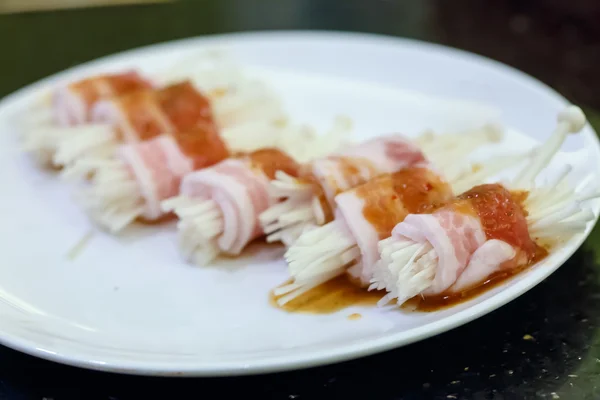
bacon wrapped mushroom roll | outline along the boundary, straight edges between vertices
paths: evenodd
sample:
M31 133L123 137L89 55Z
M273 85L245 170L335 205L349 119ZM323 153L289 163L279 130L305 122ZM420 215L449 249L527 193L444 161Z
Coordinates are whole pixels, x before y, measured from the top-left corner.
M50 163L62 139L77 132L82 132L91 134L104 131L108 128L104 124L94 121L93 110L98 101L115 97L142 90L149 90L153 87L151 82L133 70L121 73L103 74L70 83L59 87L52 93L50 107L31 117L38 123L26 130L24 148L36 154L40 160Z
M488 279L498 274L514 273L533 264L546 254L546 250L539 244L565 239L575 232L585 229L587 223L595 218L592 212L581 207L581 201L598 195L574 191L562 184L568 169L557 179L553 188L535 188L534 179L547 164L559 148L568 133L577 133L585 126L585 116L578 107L570 107L559 115L559 124L557 130L511 185L489 184L477 186L460 195L450 202L430 213L409 215L392 230L392 236L379 243L380 260L373 272L372 289L385 289L388 293L379 303L385 304L394 299L400 304L417 295L427 298L457 294L481 285Z
M299 165L289 156L279 149L267 148L229 158L209 168L189 173L182 181L179 196L163 202L163 211L174 211L180 220L178 224L181 251L187 260L198 265L205 265L220 254L237 255L253 240L264 234L259 222L259 215L276 201L268 192L269 180L273 178L276 171L282 171L291 176L298 176Z

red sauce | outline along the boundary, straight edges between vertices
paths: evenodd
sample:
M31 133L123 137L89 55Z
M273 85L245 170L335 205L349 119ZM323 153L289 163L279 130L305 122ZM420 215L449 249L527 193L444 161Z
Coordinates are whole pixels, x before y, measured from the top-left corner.
M109 75L104 75L104 79L106 80L108 84L111 88L113 96L118 96L135 90L146 89L151 89L152 85L147 81L140 76L137 72L126 72L128 73Z
M229 152L226 145L212 124L206 124L203 126L200 125L190 130L173 134L173 136L182 152L193 160L195 169L203 168L217 163L229 157Z
M342 275L316 287L280 307L276 302L277 298L272 291L270 294L270 302L273 306L289 312L317 314L328 314L336 312L351 306L375 306L384 294L379 291L368 291L356 285L346 275Z
M118 101L119 105L123 110L131 125L140 140L146 140L151 139L161 134L166 133L162 124L157 116L161 111L156 102L156 92L152 90L138 90L119 97Z
M249 157L254 167L259 169L270 179L274 179L276 171L280 170L291 176L295 177L299 175L300 165L288 155L284 152L275 148L264 148L266 149L261 149L248 154Z
M526 217L527 213L522 205L527 196L527 192L511 192L499 184L487 184L474 187L458 197L458 201L468 201L480 220L488 240L493 239L501 240L526 253L529 260L534 257L538 247L529 234Z
M380 240L388 237L396 224L400 223L408 214L428 212L434 205L447 202L452 196L451 187L434 173L425 168L415 167L404 169L393 174L381 175L355 189L356 195L364 200L363 216L377 230Z
M214 123L212 112L209 100L197 91L189 81L184 82L168 86L158 91L157 92L157 99L159 106L169 119L177 131L186 131L194 128L200 122L205 122Z

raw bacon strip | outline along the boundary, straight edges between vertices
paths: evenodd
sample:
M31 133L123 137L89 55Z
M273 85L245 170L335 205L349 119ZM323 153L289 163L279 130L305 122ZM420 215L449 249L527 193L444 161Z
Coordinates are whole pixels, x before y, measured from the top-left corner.
M59 88L55 92L53 96L53 108L55 116L55 122L61 126L69 126L83 124L91 121L91 111L97 101L121 95L138 90L152 88L151 83L147 80L139 75L135 70L122 73L100 75L78 81Z
M258 219L259 214L276 201L268 195L269 179L273 178L276 171L284 171L293 177L298 174L299 165L287 155L278 149L263 149L245 155L241 155L228 159L208 168L188 174L181 183L180 196L168 200L163 203L163 211L173 211L180 219L178 226L180 237L181 249L186 259L196 264L203 265L211 261L220 253L237 255L252 241L263 234Z
M228 157L228 151L224 143L214 129L195 128L189 131L172 135L162 135L141 143L124 145L118 148L115 159L105 160L89 160L78 164L78 175L91 175L90 183L79 193L80 201L91 216L97 223L111 232L116 233L138 218L151 221L161 218L164 214L160 207L160 202L177 195L182 177L192 171L213 165Z
M334 221L314 230L304 233L285 255L294 284L277 289L276 295L288 293L279 303L289 301L306 287L322 283L333 275L344 273L350 267L350 273L364 286L369 284L371 270L378 259L377 246L378 241L389 236L394 226L410 213L423 212L433 205L445 202L453 197L450 185L427 167L409 167L395 173L381 175L358 187L338 195L335 199L337 206L336 217Z
M390 238L380 242L379 247L381 259L374 271L372 288L385 289L389 292L380 303L385 304L395 298L399 304L419 294L425 297L460 292L478 285L495 273L520 269L534 263L544 250L539 247L535 240L564 239L579 229L584 229L587 223L595 218L593 214L581 208L580 202L591 194L579 195L561 185L568 171L563 172L556 181L557 188L537 189L532 187L535 178L557 151L568 133L578 133L585 124L585 117L578 107L569 107L559 115L559 125L556 131L537 153L513 183L519 190L511 191L499 184L492 184L477 186L461 195L449 204L429 215L410 215L395 227Z
M50 104L32 113L28 126L24 127L24 149L34 153L43 164L52 164L54 155L61 143L74 135L81 135L92 138L108 136L112 135L112 126L102 123L93 123L92 118L92 109L99 101L142 90L151 90L152 84L147 80L134 71L124 72L125 73L104 74L74 82L58 88L51 94Z
M260 216L261 223L268 236L267 241L281 241L287 246L292 245L299 235L309 227L315 225L322 225L332 220L336 206L334 200L335 195L357 186L382 173L392 173L408 167L417 165L425 161L424 151L435 159L445 161L436 166L448 172L445 174L451 181L465 171L456 168L456 159L461 159L478 147L491 142L498 141L502 136L500 128L493 126L488 126L483 129L463 135L463 142L444 141L445 145L439 148L431 138L421 139L423 150L401 135L391 135L370 140L360 144L347 147L327 157L313 161L304 167L300 179L294 179L282 173L276 174L276 179L272 181L270 190L273 196L287 200L276 204Z

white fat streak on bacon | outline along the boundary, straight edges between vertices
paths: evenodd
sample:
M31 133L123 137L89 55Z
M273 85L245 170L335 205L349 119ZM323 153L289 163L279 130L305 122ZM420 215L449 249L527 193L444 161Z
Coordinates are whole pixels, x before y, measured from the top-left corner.
M248 158L226 160L212 167L188 174L182 181L179 197L163 202L163 210L173 210L180 219L178 226L182 252L189 261L202 265L211 261L220 253L237 255L253 240L263 234L257 217L274 201L268 196L268 179L262 171L255 169ZM208 235L204 233L206 226L210 227Z
M426 226L414 228L410 226L411 220L426 220L434 216L410 215L395 228L391 238L379 243L381 259L375 272L371 288L384 288L389 292L380 303L384 304L397 297L399 303L415 295L439 294L445 290L458 291L481 281L494 272L505 262L516 256L517 251L508 244L499 240L489 240L471 252L469 263L464 262L461 266L463 273L455 274L454 270L443 263L440 255L456 254L458 247L440 248L439 244L426 237L423 241L418 235L426 235L432 228ZM569 107L559 114L557 128L551 136L537 151L512 184L512 188L530 190L524 205L529 214L527 218L530 235L535 238L554 239L564 239L578 230L585 229L586 224L595 218L592 212L581 208L581 202L600 196L597 190L573 191L564 181L570 169L566 166L550 185L537 189L534 182L537 175L549 162L558 150L568 134L579 132L585 124L585 116L578 107ZM434 229L439 236L456 237L452 230L446 233L444 227L438 227ZM457 219L462 216L457 212L451 211ZM468 215L462 218L473 218Z
M118 149L116 158L112 160L82 160L77 166L80 170L79 175L92 174L90 182L76 194L84 208L99 225L114 233L118 232L139 217L154 221L165 214L160 207L160 202L177 194L181 177L193 170L193 162L181 152L173 138L169 136L164 135L137 145L124 145Z

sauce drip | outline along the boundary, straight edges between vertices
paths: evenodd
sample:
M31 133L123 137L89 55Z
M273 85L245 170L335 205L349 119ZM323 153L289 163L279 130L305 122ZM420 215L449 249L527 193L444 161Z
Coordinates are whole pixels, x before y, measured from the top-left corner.
M382 292L378 291L368 291L355 285L346 275L341 275L301 295L283 306L279 306L276 302L276 298L271 292L270 299L271 304L288 312L294 312L314 314L330 314L339 311L348 307L361 305L370 306L376 305L383 296Z
M302 178L298 179L299 182L305 184L311 184L313 187L314 198L318 201L323 212L324 219L323 224L331 222L334 218L334 214L332 209L328 201L324 191L321 185L317 179L312 175L308 174L306 175L302 175Z
M284 172L289 175L294 177L298 176L300 167L299 164L283 151L275 148L267 148L259 150L253 152L248 155L252 163L254 168L260 169L269 179L275 179L275 173L279 170Z
M392 174L381 175L355 189L356 195L363 199L363 216L378 233L380 239L386 238L397 224L403 221L408 214L423 213L431 209L436 205L448 201L452 196L451 187L432 171L421 167L410 167Z
M444 293L439 295L426 297L416 296L403 304L402 308L406 309L417 310L423 312L431 312L436 311L460 304L476 297L486 292L507 281L527 268L531 265L543 260L548 254L548 250L541 246L537 246L536 251L530 263L515 267L501 270L491 275L483 282L460 292L452 293Z

